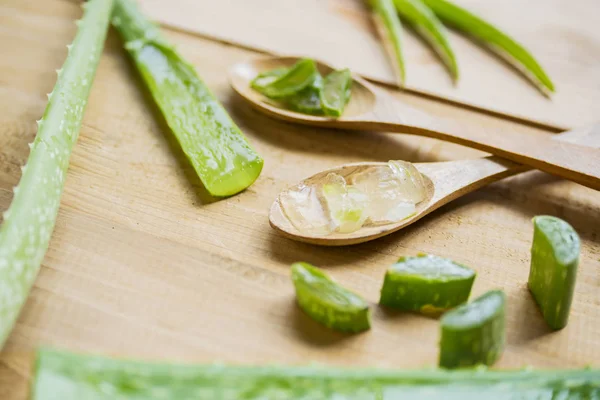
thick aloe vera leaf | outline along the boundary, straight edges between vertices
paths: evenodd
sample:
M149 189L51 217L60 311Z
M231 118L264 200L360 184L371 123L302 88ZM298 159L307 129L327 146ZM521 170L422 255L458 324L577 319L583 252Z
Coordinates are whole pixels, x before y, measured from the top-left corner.
M393 0L371 0L371 4L373 11L373 16L374 20L387 52L390 57L400 85L403 85L406 79L405 64L403 54L402 35L403 35L401 23L395 8Z
M491 24L466 10L446 0L422 0L442 21L463 31L492 48L522 71L529 78L541 88L550 92L554 92L555 88L553 83L547 74L530 52L512 38Z
M568 321L574 290L579 259L580 247L580 239L574 229L566 222L558 218L550 216L538 216L533 219L534 227L534 234L531 252L531 265L528 286L535 300L539 306L546 321L551 328L556 330L564 328Z
M252 87L268 97L274 99L279 99L296 94L312 84L319 74L316 64L312 59L305 58L300 60L283 74L267 84L259 86L255 83Z
M334 117L340 117L343 113L344 109L350 98L353 78L349 69L343 69L331 72L324 78L323 85L320 93L323 110L326 115Z
M4 344L16 320L36 277L48 246L59 208L61 195L72 149L77 140L89 94L104 44L113 5L113 0L92 0L82 6L85 10L83 17L78 23L78 32L72 44L66 47L70 50L62 69L58 70L58 78L54 89L48 96L48 102L42 119L38 121L38 130L27 163L22 169L23 174L19 183L14 189L14 196L10 207L4 214L0 234L0 347Z
M332 329L344 332L360 332L370 328L370 315L368 303L361 297L338 284L321 270L307 263L298 262L292 265L292 279L295 287L298 304L308 315L316 321Z
M133 0L116 0L112 23L120 34L138 70L188 159L207 190L212 196L227 196L235 194L250 186L258 177L263 167L263 160L252 148L240 130L223 107L200 78L192 65L185 61L175 49L162 38L157 27L144 17Z
M439 366L446 368L470 367L477 365L492 365L502 354L505 342L505 295L502 291L494 290L487 293L467 304L458 307L444 314L441 320L441 334Z
M381 291L380 304L389 307L404 310L421 312L426 314L437 313L457 306L467 301L476 275L473 270L450 260L435 256L423 254L415 257L403 257L395 264L387 270Z
M402 370L350 369L327 367L188 365L172 365L119 360L42 349L38 354L32 388L31 400L225 400L396 400L479 400L483 399L512 400L600 399L600 370L515 371L488 371L484 369L451 371L443 370Z
M454 80L459 79L459 70L455 54L448 36L447 30L431 9L420 0L394 0L395 5L398 12L433 48L436 53L443 61Z

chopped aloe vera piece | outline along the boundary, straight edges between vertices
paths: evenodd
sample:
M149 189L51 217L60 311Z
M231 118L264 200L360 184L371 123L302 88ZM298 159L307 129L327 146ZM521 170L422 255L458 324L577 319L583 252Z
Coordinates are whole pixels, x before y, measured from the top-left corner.
M257 90L261 90L265 87L272 83L279 78L284 75L289 71L289 68L278 68L273 70L261 73L251 82L251 87Z
M407 20L416 32L424 38L431 46L444 63L454 80L458 80L459 76L459 70L455 54L448 36L447 30L432 10L423 3L423 0L394 0L396 8L401 17Z
M334 71L327 75L324 80L321 92L321 100L324 113L329 116L338 117L342 115L344 109L350 98L352 82L352 76L349 69L343 69Z
M207 190L212 196L227 196L235 194L247 188L258 178L263 166L263 160L251 147L240 130L217 99L199 77L193 66L186 61L161 37L158 27L144 17L133 0L116 0L113 15L113 24L121 35L129 52L149 90L194 169Z
M31 151L19 183L14 189L14 196L9 209L5 212L0 232L0 349L8 337L38 273L50 240L60 205L60 200L72 150L77 140L88 99L108 30L113 0L91 0L84 4L85 13L78 24L78 31L72 45L68 45L69 52L62 68L57 71L58 77L55 87L48 97L48 102L43 116L38 122L38 130L35 140L30 145Z
M311 318L329 328L344 332L360 332L370 328L370 313L368 303L361 297L338 284L321 270L307 263L299 262L292 265L292 279L295 287L298 304Z
M402 26L394 5L393 0L371 0L373 11L373 16L378 31L383 41L386 50L390 56L396 74L400 85L404 84L406 77L402 45Z
M567 324L573 296L579 259L580 247L580 240L578 235L568 223L558 218L550 216L538 216L533 219L534 227L534 234L531 252L531 265L528 286L541 310L545 320L550 327L556 330L564 328Z
M319 73L316 64L312 59L305 58L300 60L290 68L287 71L287 72L263 87L253 87L269 98L278 99L293 95L301 91L311 85L317 77Z
M473 37L480 40L491 48L500 52L500 54L524 72L527 77L537 84L540 89L544 89L550 92L554 92L555 88L553 83L547 74L530 52L513 39L486 21L464 9L446 0L423 0L442 21L464 31Z
M340 175L333 173L329 173L326 177L321 189L324 203L334 225L336 231L343 233L350 233L356 231L362 227L368 217L367 211L368 203L368 196L354 187L347 185L345 179Z
M320 97L320 93L323 86L323 77L318 73L313 83L298 93L283 99L288 108L301 113L315 115L323 115L323 109Z
M30 400L198 400L211 399L262 400L288 399L317 400L435 400L479 400L483 399L504 400L600 399L600 371L591 369L538 371L534 370L507 371L471 370L393 370L315 366L243 366L211 365L174 365L114 359L97 356L81 355L47 349L38 351Z
M446 368L468 367L482 364L491 365L496 362L503 352L505 341L505 293L499 290L492 290L471 302L458 307L444 314L441 320L441 334L439 366Z
M471 269L447 259L431 255L422 254L415 257L401 257L397 263L387 270L381 291L380 304L388 307L405 310L421 312L427 314L434 314L457 306L467 301L476 275Z

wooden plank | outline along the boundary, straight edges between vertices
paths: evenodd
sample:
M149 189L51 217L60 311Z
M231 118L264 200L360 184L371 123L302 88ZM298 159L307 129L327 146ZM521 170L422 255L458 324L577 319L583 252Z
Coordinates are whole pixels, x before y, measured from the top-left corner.
M364 245L334 249L299 244L280 237L268 226L267 212L272 201L282 189L322 169L349 162L397 159L429 161L476 157L482 153L434 140L409 136L323 130L284 124L255 113L231 92L223 70L257 54L175 32L167 32L229 110L265 160L264 173L250 189L230 199L207 203L197 180L159 118L114 34L109 37L87 110L82 134L73 154L57 226L38 279L16 327L0 357L0 398L10 400L25 399L34 349L43 344L74 350L152 359L207 362L307 364L313 362L347 366L418 367L435 364L437 356L438 322L415 315L386 313L376 305L385 269L400 256L424 251L455 259L478 270L474 296L493 288L505 288L509 298L507 350L498 367L576 367L600 360L600 228L596 220L600 212L599 192L534 172L496 184L459 200L397 234ZM5 0L0 7L0 52L11 56L0 58L0 213L10 205L11 189L18 180L39 117L56 78L53 71L61 65L75 30L72 21L80 15L79 6L60 0ZM583 242L582 260L570 324L564 331L550 333L525 286L532 233L531 216L550 213L567 219L580 232ZM374 306L373 330L362 335L346 336L328 331L310 320L295 306L288 265L301 259L323 267L340 282L363 294ZM548 133L406 94L396 94L403 101L437 115L482 124L491 129L512 129L536 136Z
M457 54L461 73L461 81L455 86L437 58L420 40L408 31L405 46L408 79L407 87L411 90L468 105L564 129L576 127L597 121L600 90L600 31L596 28L597 0L585 0L574 2L567 0L497 0L493 1L455 0L461 5L489 20L519 40L537 56L557 85L557 94L549 101L510 66L459 34L452 33L451 40ZM312 56L339 66L347 66L368 77L385 83L394 83L394 76L362 0L252 0L174 0L167 2L160 0L141 0L146 10L157 20L170 26L273 53Z

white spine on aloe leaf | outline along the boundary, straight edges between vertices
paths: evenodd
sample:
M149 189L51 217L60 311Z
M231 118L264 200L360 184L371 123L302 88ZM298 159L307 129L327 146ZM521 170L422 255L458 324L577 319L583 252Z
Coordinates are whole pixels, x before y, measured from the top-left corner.
M30 144L31 152L18 186L14 191L14 198L9 208L4 214L4 220L0 229L0 347L4 344L17 318L36 276L47 249L59 207L64 178L68 166L69 156L80 129L84 110L98 63L109 23L113 0L90 0L87 5L76 36L62 70L58 75L58 79L53 92L48 95L49 101L43 119L39 120L36 140ZM64 123L64 129L58 128Z

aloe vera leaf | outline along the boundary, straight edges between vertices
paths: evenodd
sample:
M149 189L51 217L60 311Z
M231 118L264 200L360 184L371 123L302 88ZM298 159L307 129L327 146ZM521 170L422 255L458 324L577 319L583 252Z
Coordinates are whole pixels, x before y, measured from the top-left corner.
M0 231L0 348L5 343L32 286L42 263L54 227L60 204L60 199L72 149L78 137L89 94L106 38L113 0L92 0L83 5L84 15L78 23L78 31L72 44L68 46L69 52L62 69L57 71L58 77L55 87L48 97L48 102L43 117L38 122L38 132L31 146L31 151L18 185L14 190L14 196L11 205L5 213Z
M439 366L446 368L470 367L478 365L491 365L496 362L503 352L505 341L505 309L506 297L503 291L497 290L488 292L471 302L458 307L444 314L441 320L441 333Z
M329 116L336 117L336 118L341 116L345 107L350 99L351 93L351 89L353 80L352 75L349 69L344 69L331 72L325 78L323 82L323 86L320 93L320 97L324 113Z
M393 0L371 0L374 21L385 48L390 57L400 86L404 85L406 78L405 62L404 61L402 39L403 34L401 22L395 9Z
M258 76L251 81L251 87L255 89L260 91L280 77L286 74L289 70L289 68L277 68L272 70L258 74Z
M323 400L360 400L367 399L390 400L404 399L419 400L479 400L483 399L507 400L596 399L600 397L600 371L591 369L538 371L534 370L508 371L489 371L484 368L473 370L391 370L358 368L354 369L318 366L237 366L215 365L173 365L114 359L96 356L80 355L42 348L37 355L31 400L160 400L164 399L183 400L220 399L255 400L288 399Z
M133 0L116 0L112 21L124 41L125 45L146 85L194 169L207 190L212 196L230 196L247 188L258 178L263 166L263 160L252 148L240 130L217 99L199 77L192 65L185 61L180 55L161 35L157 26L146 19Z
M360 332L370 328L370 315L368 303L361 297L338 284L321 270L307 263L299 262L292 265L292 280L295 287L298 304L311 318L329 328L344 332Z
M457 28L478 39L495 50L501 55L522 71L530 79L545 93L544 89L550 92L554 92L555 88L553 83L545 71L531 53L520 44L494 26L479 17L460 7L446 0L423 0L440 19L446 23Z
M431 255L422 254L415 257L403 257L386 271L383 285L381 291L380 304L388 307L410 311L421 312L427 314L434 314L457 306L467 301L476 275L473 270L451 260Z
M448 70L452 78L456 81L459 77L459 70L457 60L449 38L447 30L431 9L424 4L422 0L394 0L396 9L402 18L406 19L409 23L431 46L444 63Z
M537 216L533 219L534 227L534 234L531 252L531 265L528 286L548 325L555 330L564 328L567 324L573 297L580 252L580 239L574 229L566 222L558 218L550 216Z
M284 74L268 84L261 87L253 87L266 96L273 99L279 99L294 95L311 85L314 81L319 73L315 62L313 59L303 58L295 64Z
M283 99L286 106L291 110L306 114L317 115L324 115L321 99L321 92L323 85L323 80L322 75L318 74L312 84L296 94Z

